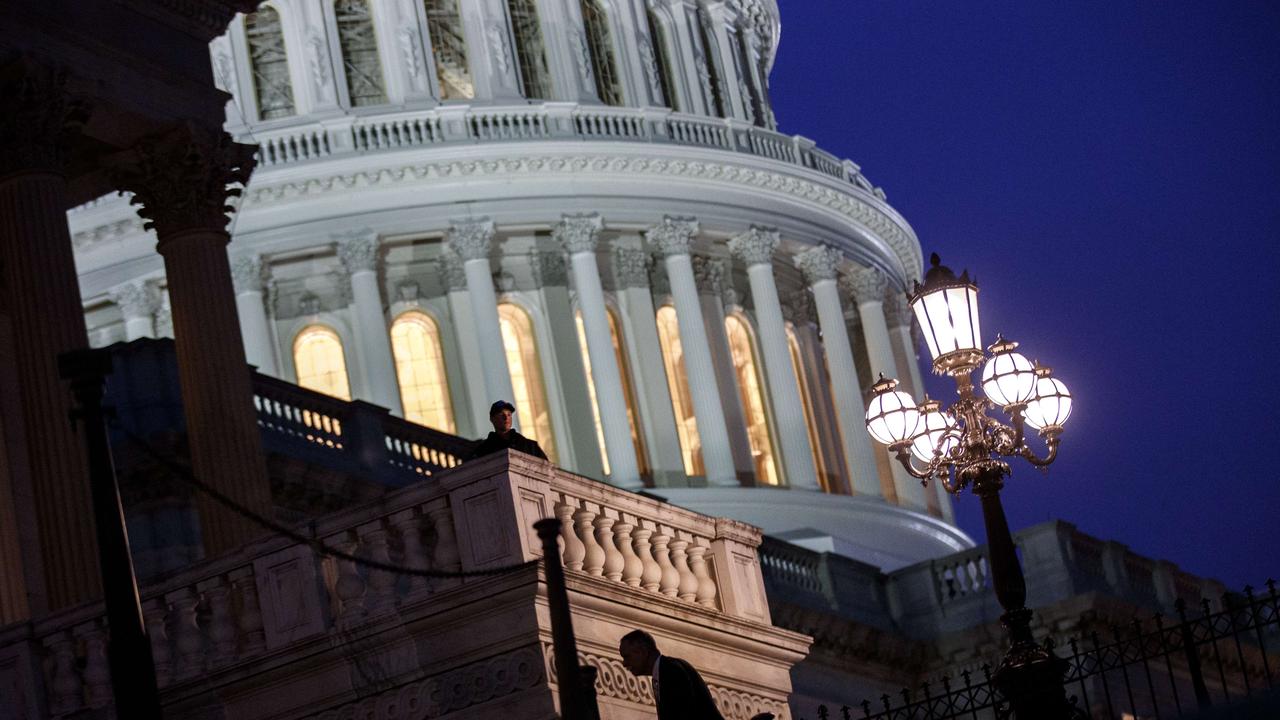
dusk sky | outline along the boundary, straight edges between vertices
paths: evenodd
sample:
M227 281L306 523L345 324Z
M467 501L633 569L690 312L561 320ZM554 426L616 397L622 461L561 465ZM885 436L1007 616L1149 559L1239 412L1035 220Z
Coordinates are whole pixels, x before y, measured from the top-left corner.
M781 130L814 138L822 148L855 161L915 228L926 255L933 251L958 272L967 267L979 282L985 344L999 332L1020 342L1026 355L1051 366L1077 398L1058 462L1044 475L1018 460L1002 498L1014 530L1052 518L1068 520L1086 532L1239 588L1280 574L1280 474L1275 466L1280 393L1280 3L1192 0L1071 2L922 0L780 0L784 30L770 88ZM978 499L967 492L955 502L961 526L981 543L984 539ZM930 394L953 399L954 384L934 377Z

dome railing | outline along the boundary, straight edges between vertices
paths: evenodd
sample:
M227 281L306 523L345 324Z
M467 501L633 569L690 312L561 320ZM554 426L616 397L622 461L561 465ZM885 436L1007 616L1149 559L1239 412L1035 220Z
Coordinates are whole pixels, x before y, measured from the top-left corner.
M800 135L790 136L735 120L683 114L660 108L620 108L549 102L544 104L501 107L474 107L457 105L368 116L349 116L272 129L236 132L240 140L259 144L258 168L273 168L311 161L373 152L470 143L539 140L592 140L658 143L708 148L742 153L799 166L851 184L883 199L883 193L862 175L857 165L817 148L815 142Z

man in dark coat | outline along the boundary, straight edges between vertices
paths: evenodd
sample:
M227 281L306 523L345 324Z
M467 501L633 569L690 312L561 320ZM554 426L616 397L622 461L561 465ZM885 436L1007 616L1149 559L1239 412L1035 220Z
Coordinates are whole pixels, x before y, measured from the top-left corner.
M490 417L494 430L472 450L466 459L470 460L507 449L514 450L546 460L548 458L537 442L522 435L513 428L514 405L500 399L491 406Z
M724 720L718 710L705 682L695 668L685 660L661 655L652 636L641 630L635 630L622 637L619 649L625 667L636 676L651 675L656 704L658 720Z

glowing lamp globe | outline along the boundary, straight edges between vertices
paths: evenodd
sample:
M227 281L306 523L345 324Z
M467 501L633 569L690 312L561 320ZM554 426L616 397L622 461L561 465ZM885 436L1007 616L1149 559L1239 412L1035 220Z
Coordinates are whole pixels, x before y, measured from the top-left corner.
M1005 408L1026 403L1035 396L1037 381L1035 370L1030 361L1016 351L1018 344L998 336L997 341L987 349L993 356L986 362L982 375L982 383L983 391L990 400Z
M1036 367L1035 395L1027 404L1024 410L1025 423L1038 431L1060 429L1071 414L1072 398L1064 383L1052 376L1050 367Z
M981 363L983 356L977 300L977 285L970 280L966 270L959 278L948 268L941 265L939 256L935 253L931 255L931 268L926 272L924 285L917 284L909 300L921 328L933 359L933 370L939 374L958 375L970 372Z
M956 421L949 415L940 410L940 405L937 401L926 398L919 407L920 419L916 434L912 439L911 451L914 456L925 463L931 463L937 454L946 457L959 441Z
M880 443L891 446L910 441L916 434L920 419L920 413L913 398L909 394L896 390L898 381L881 376L873 387L874 395L869 403L866 415L866 423L869 433Z

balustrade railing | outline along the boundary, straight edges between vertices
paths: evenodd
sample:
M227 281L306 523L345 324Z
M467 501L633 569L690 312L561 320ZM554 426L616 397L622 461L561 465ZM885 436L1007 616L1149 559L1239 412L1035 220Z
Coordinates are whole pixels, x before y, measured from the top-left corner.
M798 165L870 191L875 190L855 165L815 148L813 141L730 120L683 114L656 108L619 108L551 103L508 107L478 107L450 106L445 108L303 124L240 134L241 141L259 144L258 166L268 168L348 154L455 143L549 139L661 142L743 152L781 162ZM461 122L450 122L451 117L461 118Z

